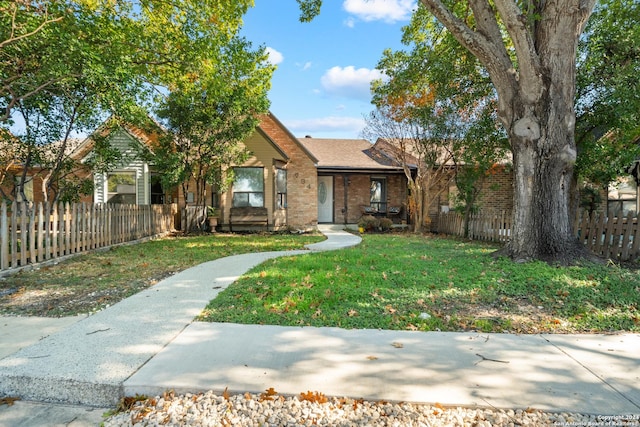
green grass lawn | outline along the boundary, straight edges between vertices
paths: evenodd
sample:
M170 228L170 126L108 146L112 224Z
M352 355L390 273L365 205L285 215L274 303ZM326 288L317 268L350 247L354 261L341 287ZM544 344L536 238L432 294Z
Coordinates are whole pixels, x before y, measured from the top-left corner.
M287 325L302 325L432 331L468 331L536 333L543 332L567 333L582 332L640 331L640 272L633 270L592 264L570 267L555 267L539 262L516 264L506 259L497 259L492 256L497 247L481 243L403 234L365 235L361 245L345 250L274 259L254 268L211 302L198 319L203 321Z
M127 245L74 257L60 263L6 277L0 280L0 310L0 314L59 317L96 311L113 304L156 283L167 276L204 262L227 256L244 253L301 249L307 244L324 240L323 235L259 234L213 234L187 237L169 237L138 244Z

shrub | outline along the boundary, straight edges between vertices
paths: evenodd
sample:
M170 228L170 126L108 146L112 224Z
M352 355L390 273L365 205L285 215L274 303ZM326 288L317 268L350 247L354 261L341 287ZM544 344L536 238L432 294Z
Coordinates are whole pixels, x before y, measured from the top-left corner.
M367 231L371 231L378 228L379 226L379 221L378 219L371 215L365 215L360 218L360 219L358 223L358 226L363 228Z
M391 219L387 218L382 218L379 222L379 226L382 230L383 231L389 231L392 227L393 225L393 221Z

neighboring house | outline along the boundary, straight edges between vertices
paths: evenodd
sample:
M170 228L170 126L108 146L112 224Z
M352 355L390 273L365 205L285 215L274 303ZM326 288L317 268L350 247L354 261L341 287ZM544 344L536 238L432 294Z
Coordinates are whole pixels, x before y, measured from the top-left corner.
M630 212L637 213L640 202L640 193L638 190L638 182L640 179L637 162L631 170L631 175L620 176L616 181L609 183L607 190L607 202L606 207L608 216L613 217L624 217Z
M47 167L35 162L25 169L25 164L21 157L23 153L20 142L6 130L0 130L0 197L10 200L26 201L39 203L45 201L43 182L50 171ZM53 164L61 149L62 142L55 142L39 151L40 159L44 158L46 164ZM66 143L63 155L65 159L69 159L83 140L69 138ZM51 201L59 189L54 181L48 192L47 200ZM24 179L23 189L24 199L17 191L18 184ZM77 172L86 174L81 166Z

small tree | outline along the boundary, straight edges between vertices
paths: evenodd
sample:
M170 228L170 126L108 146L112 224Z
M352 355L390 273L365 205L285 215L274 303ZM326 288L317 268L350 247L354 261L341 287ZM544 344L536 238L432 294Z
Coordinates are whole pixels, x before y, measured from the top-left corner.
M258 124L260 115L268 110L267 90L273 69L266 61L264 50L251 51L248 43L241 39L234 39L219 51L216 58L187 73L178 82L159 108L158 113L167 131L155 153L155 162L159 169L167 171L162 177L164 185L170 187L181 186L183 195L187 196L191 185L194 185L194 205L204 207L207 195L207 187L213 185L224 186L223 172L230 165L244 163L248 153L240 143L250 135ZM205 216L199 226L203 228Z
M429 210L439 199L440 194L446 189L453 176L450 171L452 154L452 145L449 139L432 138L425 134L425 130L416 119L399 117L397 109L381 106L366 118L367 127L364 132L365 136L371 138L379 138L378 147L393 158L396 162L402 166L408 184L409 194L408 209L412 218L413 231L417 232L423 230L429 221Z

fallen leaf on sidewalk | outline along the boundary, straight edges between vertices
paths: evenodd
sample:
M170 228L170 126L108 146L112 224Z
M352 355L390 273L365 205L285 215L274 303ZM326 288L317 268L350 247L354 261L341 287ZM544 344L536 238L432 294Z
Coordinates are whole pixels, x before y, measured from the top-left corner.
M391 345L396 348L402 348L404 347L402 343L398 342L393 342Z
M370 360L377 360L378 358L378 357L370 355L371 356L367 356L367 359Z
M0 398L0 405L4 405L13 406L15 402L20 400L20 398L16 397L2 397L4 398Z

